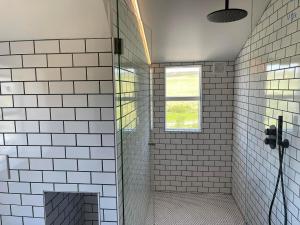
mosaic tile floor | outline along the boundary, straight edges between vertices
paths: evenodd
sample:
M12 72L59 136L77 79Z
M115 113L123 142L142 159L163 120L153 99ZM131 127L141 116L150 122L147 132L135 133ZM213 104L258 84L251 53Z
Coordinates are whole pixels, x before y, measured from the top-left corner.
M183 193L185 194L171 193L155 193L154 200L155 221L155 225L245 225L244 220L231 195L213 194L191 194Z

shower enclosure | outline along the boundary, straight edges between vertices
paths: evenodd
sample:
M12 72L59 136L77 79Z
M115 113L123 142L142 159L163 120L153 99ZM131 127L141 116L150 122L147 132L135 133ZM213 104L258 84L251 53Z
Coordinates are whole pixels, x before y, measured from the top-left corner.
M268 220L268 212L276 181L279 157L277 151L272 150L264 145L264 130L271 125L276 125L278 116L284 115L283 136L291 141L291 146L286 152L284 163L284 180L287 191L288 213L288 222L293 225L299 223L299 176L299 130L299 53L299 33L300 3L296 0L280 0L260 1L247 1L248 16L244 19L233 23L210 24L215 30L222 25L233 32L239 32L235 26L242 23L248 36L238 55L231 59L217 61L226 66L219 72L215 60L187 62L162 63L158 62L150 66L139 20L134 1L114 0L113 5L113 32L116 44L122 52L114 56L116 134L118 174L118 192L119 220L121 225L127 225L196 224L222 224L232 220L236 224L266 225ZM164 129L165 117L165 69L170 66L201 66L202 93L201 132L192 132L168 131ZM282 223L284 214L282 204L282 198L278 195L272 215L274 225ZM149 49L151 50L151 30L144 24L145 34ZM233 6L239 8L238 1L231 1ZM218 213L209 213L218 208ZM153 103L151 100L153 86ZM180 222L179 217L185 219ZM196 214L201 217L192 217Z

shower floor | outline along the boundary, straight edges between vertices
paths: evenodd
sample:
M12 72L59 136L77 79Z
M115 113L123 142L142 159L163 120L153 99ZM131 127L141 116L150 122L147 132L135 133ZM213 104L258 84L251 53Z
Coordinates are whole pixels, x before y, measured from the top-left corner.
M231 195L217 194L199 194L177 193L158 193L160 192L154 194L154 211L155 225L243 225L245 224L242 216Z

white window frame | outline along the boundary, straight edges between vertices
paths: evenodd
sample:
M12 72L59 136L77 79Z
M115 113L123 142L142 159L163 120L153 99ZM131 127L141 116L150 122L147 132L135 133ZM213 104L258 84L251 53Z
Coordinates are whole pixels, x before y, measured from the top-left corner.
M197 133L202 131L202 66L200 65L185 65L181 66L169 66L165 67L165 75L164 79L165 85L165 98L164 111L165 109L164 116L164 128L166 132L188 132L192 133L193 132L197 132ZM185 68L183 67L190 68L194 67L199 68L199 97L167 97L167 73L167 69L172 68ZM199 110L198 114L199 128L196 129L188 128L173 129L167 128L166 117L167 119L167 113L166 106L168 101L198 101L199 103Z

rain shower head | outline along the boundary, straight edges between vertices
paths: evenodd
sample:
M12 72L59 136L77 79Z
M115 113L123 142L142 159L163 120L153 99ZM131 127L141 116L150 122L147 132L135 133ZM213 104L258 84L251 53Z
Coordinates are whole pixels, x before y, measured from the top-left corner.
M248 15L248 12L245 10L241 9L229 8L229 0L225 0L225 9L216 11L209 14L207 17L209 21L217 23L223 23L232 22L240 20L244 18Z

